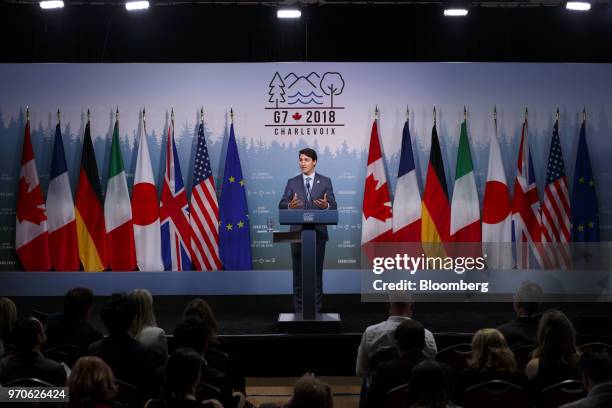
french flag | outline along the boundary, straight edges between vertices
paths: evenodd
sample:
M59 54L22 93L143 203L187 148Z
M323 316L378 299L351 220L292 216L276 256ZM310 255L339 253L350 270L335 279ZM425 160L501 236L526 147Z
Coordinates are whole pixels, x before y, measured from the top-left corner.
M399 168L393 207L393 234L397 242L421 242L421 198L417 178L409 128L408 118L404 124Z
M80 266L77 242L76 226L73 201L60 127L59 121L56 127L50 179L46 203L48 218L48 225L50 246L53 268L58 271L78 271Z

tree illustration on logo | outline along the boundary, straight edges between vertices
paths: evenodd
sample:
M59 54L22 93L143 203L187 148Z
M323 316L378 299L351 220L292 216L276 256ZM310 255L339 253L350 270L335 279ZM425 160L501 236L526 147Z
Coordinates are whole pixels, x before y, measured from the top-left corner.
M279 102L285 102L285 84L278 72L276 72L274 76L269 85L270 89L269 93L270 97L269 102L274 103L277 109Z
M333 99L334 95L340 95L343 91L345 83L341 75L337 72L326 72L321 79L320 87L324 94L331 96L331 107L333 107Z

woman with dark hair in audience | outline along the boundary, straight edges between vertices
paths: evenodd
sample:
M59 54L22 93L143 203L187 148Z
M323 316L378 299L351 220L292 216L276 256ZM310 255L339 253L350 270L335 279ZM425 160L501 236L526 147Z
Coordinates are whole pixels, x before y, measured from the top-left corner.
M67 382L70 394L70 402L65 406L71 408L106 408L125 407L125 405L115 401L112 399L118 394L118 389L115 383L115 379L111 369L102 359L94 356L86 356L79 358L73 367Z
M412 371L408 387L408 393L410 401L409 408L451 408L456 407L451 401L451 386L450 369L446 366L433 360L425 360L415 366Z
M218 342L216 338L218 333L218 324L214 314L211 307L206 301L201 298L195 298L188 303L184 311L183 316L184 318L193 317L197 317L205 321L211 329L211 333L210 337L209 342L214 343Z
M457 379L457 383L458 399L461 399L461 395L468 387L492 380L503 380L525 388L527 384L527 376L522 372L517 370L517 366L515 358L502 333L496 329L486 328L477 331L474 335L472 341L472 353L471 357L468 361L468 368L460 372Z
M164 385L162 398L149 400L145 405L146 408L224 408L217 400L208 400L200 402L196 400L196 388L200 381L201 375L201 366L203 361L200 355L192 349L188 348L180 348L173 353L169 358L166 365L166 375Z
M568 379L578 379L577 365L578 355L576 344L576 335L573 325L563 312L557 310L553 310L545 313L542 317L538 327L537 337L538 345L526 367L525 372L530 382L531 388L535 391L541 390L546 387Z
M131 337L137 340L147 347L162 359L162 363L165 362L168 356L168 348L164 329L157 327L153 304L153 298L150 292L145 289L134 289L129 295L134 304L136 311L136 315L129 332Z
M17 320L17 310L14 302L10 299L6 297L0 297L0 357L5 353L5 344L13 344L12 333L14 327Z

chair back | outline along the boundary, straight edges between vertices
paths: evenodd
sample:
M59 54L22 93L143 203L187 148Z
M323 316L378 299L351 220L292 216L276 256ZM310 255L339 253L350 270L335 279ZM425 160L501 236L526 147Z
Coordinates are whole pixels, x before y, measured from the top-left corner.
M438 352L435 357L436 361L446 364L450 367L453 372L458 372L468 367L468 360L471 356L472 352L471 348L471 344L465 343L461 343L446 348Z
M200 382L196 387L196 400L201 401L211 399L216 399L220 401L222 400L222 394L220 389L210 384L204 382Z
M514 384L505 381L497 380L492 380L469 387L463 392L463 408L488 408L492 407L499 408L523 408L529 406L529 396L526 390Z
M117 401L125 404L131 407L134 406L138 406L140 403L140 395L136 387L129 383L122 381L118 379L115 379L115 383L118 389L118 393L113 399Z
M403 384L389 390L386 396L386 408L405 408L409 406L410 402L408 391L408 384Z
M78 346L73 344L62 344L57 346L56 346L49 349L44 352L45 357L46 357L60 363L64 363L72 368L73 366L79 358L85 355L85 350Z
M393 348L388 348L380 351L376 353L370 357L369 364L370 372L375 371L377 366L382 363L392 360L400 355L399 354L396 347L391 347Z
M612 354L612 345L601 342L591 342L589 343L583 344L579 346L578 347L578 348L581 353L597 351L598 352L605 352L609 354Z
M562 405L572 402L585 397L587 393L584 389L581 382L576 380L566 380L550 386L543 389L540 395L540 399L538 405L539 408L557 408Z
M522 345L516 346L511 349L515 357L516 362L518 371L524 371L525 368L531 357L532 352L536 349L537 346L533 344L524 344Z
M4 387L56 387L56 386L40 379L36 378L19 378L3 384Z

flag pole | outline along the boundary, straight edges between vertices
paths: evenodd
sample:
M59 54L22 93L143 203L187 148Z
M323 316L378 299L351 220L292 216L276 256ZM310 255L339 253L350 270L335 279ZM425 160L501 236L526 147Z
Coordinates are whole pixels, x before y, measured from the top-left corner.
M233 108L230 108L230 115L231 123L233 124L234 117L234 113Z
M436 126L437 122L436 108L434 105L433 112L433 117L434 127Z
M87 114L87 121L89 124L90 120L90 110L88 107Z
M586 122L586 107L584 107L583 110L583 122Z
M525 122L527 122L528 118L528 109L526 106L525 111Z
M374 120L377 121L379 117L379 112L377 104L375 107L374 118Z
M26 105L26 123L30 121L30 118L29 105Z
M59 126L60 124L60 111L58 108L57 113L57 120Z
M143 127L143 131L146 136L146 113L145 108L143 105L142 113Z
M200 118L201 124L203 127L204 123L204 114L203 107L201 107L200 114Z
M117 105L116 112L116 122L118 122L119 118L119 112L118 107Z
M495 135L497 135L497 112L496 105L494 105L493 115L495 131Z
M556 120L558 126L558 124L560 115L558 106L557 108L556 111Z
M406 111L406 121L409 122L410 114L409 106L407 104Z
M464 116L464 120L466 123L467 119L467 112L465 104L464 106L463 114Z

